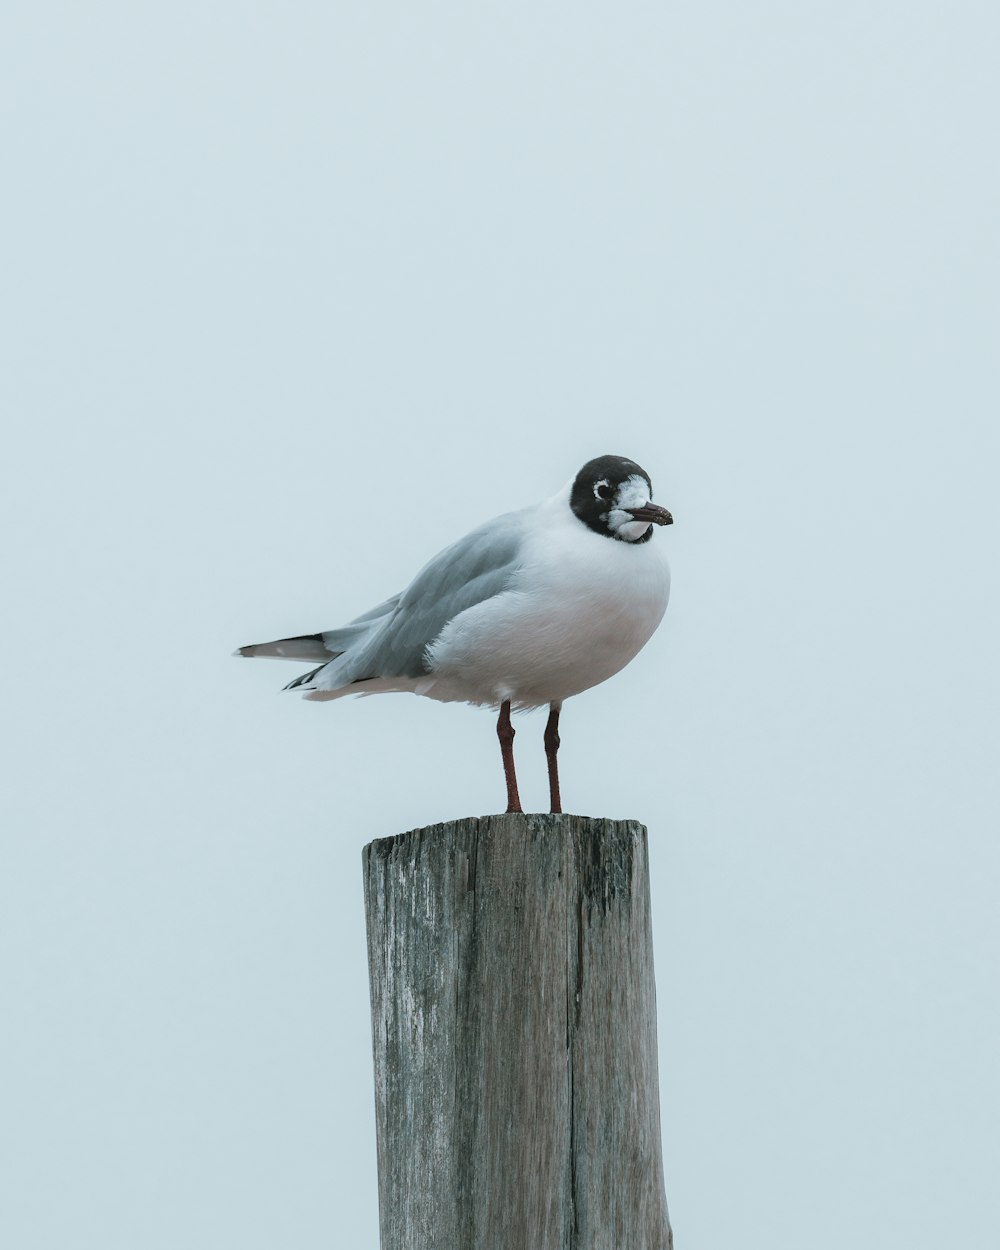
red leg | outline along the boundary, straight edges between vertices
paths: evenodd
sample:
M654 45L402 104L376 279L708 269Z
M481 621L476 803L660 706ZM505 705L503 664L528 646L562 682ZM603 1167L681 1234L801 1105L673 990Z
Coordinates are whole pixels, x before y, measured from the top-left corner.
M550 809L553 814L562 812L557 760L557 754L560 744L558 726L561 704L553 703L550 707L550 711L544 735L544 743L547 760L550 795Z
M508 803L506 813L521 813L522 809L519 797L514 764L513 743L515 734L510 717L510 700L501 703L497 732L500 743L506 782Z

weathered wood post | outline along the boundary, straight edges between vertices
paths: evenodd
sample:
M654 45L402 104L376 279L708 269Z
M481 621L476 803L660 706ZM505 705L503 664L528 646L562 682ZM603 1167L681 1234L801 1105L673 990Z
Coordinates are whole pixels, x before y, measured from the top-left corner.
M638 823L556 815L507 815L457 821L374 841L363 852L374 1049L381 1250L670 1250L672 1243L662 1173L646 829Z

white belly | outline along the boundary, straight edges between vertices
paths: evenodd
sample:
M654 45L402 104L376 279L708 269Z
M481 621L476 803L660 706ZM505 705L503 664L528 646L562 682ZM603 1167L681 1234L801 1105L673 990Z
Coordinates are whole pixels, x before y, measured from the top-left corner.
M447 625L429 650L432 674L419 690L433 698L495 704L508 699L516 706L529 707L562 701L609 678L623 668L648 641L663 617L669 594L669 568L655 540L641 544L624 543L593 533L571 517L566 525L556 524L535 542L511 590L464 612Z

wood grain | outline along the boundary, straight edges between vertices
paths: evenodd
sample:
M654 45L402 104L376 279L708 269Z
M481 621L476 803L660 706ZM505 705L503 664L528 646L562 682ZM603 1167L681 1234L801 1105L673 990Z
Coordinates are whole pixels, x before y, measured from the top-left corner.
M646 829L638 823L559 815L506 815L450 822L371 842L363 853L372 1009L382 1250L670 1250L672 1243L662 1173Z

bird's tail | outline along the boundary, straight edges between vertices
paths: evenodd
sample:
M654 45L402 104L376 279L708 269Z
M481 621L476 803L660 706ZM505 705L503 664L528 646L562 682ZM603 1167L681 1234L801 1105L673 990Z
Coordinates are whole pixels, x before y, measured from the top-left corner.
M310 662L316 666L287 685L284 689L306 688L323 668L354 648L365 644L395 610L399 601L398 594L343 627L310 635L302 635L241 647L234 654L248 658L267 657ZM336 693L324 692L306 697L325 698L337 697ZM354 680L348 675L347 683Z
M295 661L322 661L324 664L342 652L343 648L335 649L328 646L322 633L299 636L240 647L234 654L249 658L266 657L287 659Z

